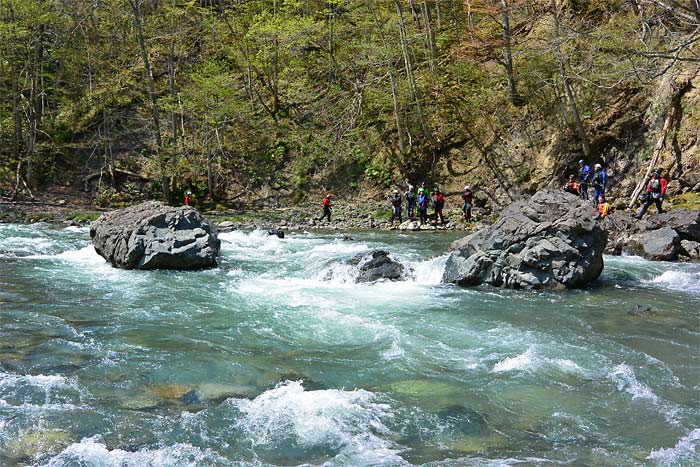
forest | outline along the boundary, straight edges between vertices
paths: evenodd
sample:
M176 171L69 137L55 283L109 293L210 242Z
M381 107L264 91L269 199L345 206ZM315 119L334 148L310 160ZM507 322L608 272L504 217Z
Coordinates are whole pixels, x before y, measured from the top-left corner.
M410 183L438 183L455 194L467 180L497 205L562 179L576 169L579 158L606 166L618 198L628 197L650 166L663 166L678 193L700 189L700 157L697 152L700 96L695 88L699 64L700 4L693 0L0 0L0 188L4 199L27 199L52 187L68 187L102 206L116 205L136 196L179 202L184 190L193 190L198 198L226 204L253 198L273 198L284 205L302 202L309 194L330 191L364 197Z

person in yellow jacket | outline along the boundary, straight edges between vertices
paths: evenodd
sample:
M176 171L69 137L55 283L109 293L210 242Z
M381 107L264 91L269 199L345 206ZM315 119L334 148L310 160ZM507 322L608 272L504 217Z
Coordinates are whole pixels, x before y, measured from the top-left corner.
M610 210L610 206L608 202L606 201L604 196L601 194L598 198L598 203L597 207L599 215L598 216L600 219L604 218L608 215Z

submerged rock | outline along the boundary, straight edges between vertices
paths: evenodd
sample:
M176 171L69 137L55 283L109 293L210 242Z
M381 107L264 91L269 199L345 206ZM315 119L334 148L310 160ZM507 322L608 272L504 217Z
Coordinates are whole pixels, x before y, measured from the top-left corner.
M220 246L216 227L198 213L193 207L170 207L158 202L152 201L104 214L91 225L90 233L95 250L115 267L127 269L196 269L216 267Z
M528 200L514 202L504 210L496 223L453 243L443 277L444 282L466 286L485 283L499 287L514 288L569 288L582 286L596 279L603 270L603 253L607 239L606 233L597 219L597 212L590 204L573 195L558 191L544 190L537 193Z
M394 281L403 280L410 271L406 266L392 258L388 252L383 250L373 250L368 253L359 255L351 260L349 264L356 265L357 271L355 278L355 283L372 282L382 279Z

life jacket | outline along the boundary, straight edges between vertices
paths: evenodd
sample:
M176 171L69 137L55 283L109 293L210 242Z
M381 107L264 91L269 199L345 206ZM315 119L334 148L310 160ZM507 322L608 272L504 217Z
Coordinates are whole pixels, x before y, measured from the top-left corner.
M594 187L603 187L605 184L606 178L605 174L603 170L600 170L594 173L592 180L592 183Z
M599 203L597 207L600 217L603 218L607 216L609 212L610 207L609 203L605 202L603 203Z
M462 197L464 201L471 204L473 201L473 194L471 190L467 190L463 192Z
M434 198L434 204L436 209L442 209L444 206L444 196L441 194L436 194Z
M184 202L185 205L188 206L192 206L193 204L193 200L189 195L185 195Z
M405 194L405 197L408 202L411 203L415 201L415 193L411 191L407 191Z
M660 181L658 177L656 177L650 181L649 184L650 191L655 192L660 192L661 186L661 185Z
M392 206L401 206L401 201L402 203L401 197L398 195L395 196L391 198L391 202Z
M324 208L328 208L330 205L330 198L327 198L327 197L323 199L322 207Z

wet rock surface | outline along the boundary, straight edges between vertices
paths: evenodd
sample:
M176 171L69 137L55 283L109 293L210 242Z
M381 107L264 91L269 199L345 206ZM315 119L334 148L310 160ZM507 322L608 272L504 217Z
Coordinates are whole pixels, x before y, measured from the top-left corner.
M354 279L356 283L374 282L382 279L394 281L403 280L411 270L391 257L388 251L382 250L374 250L366 254L359 255L352 259L349 263L356 266L357 270L357 274Z
M696 244L700 245L700 211L678 209L660 214L648 214L641 220L634 219L630 213L620 211L612 213L604 220L604 225L609 234L609 240L606 253L617 255L625 253L639 255L646 259L660 261L675 261L679 259L699 260L700 253L697 249Z
M453 243L443 278L444 282L466 286L484 283L504 288L569 288L582 286L596 279L603 270L603 252L608 237L597 218L597 212L593 207L576 196L560 191L544 190L537 193L528 200L514 202L505 209L496 223Z
M216 227L198 213L194 208L188 207L173 208L158 202L152 201L104 214L91 224L90 233L95 250L115 267L127 269L198 269L216 267L220 246Z

